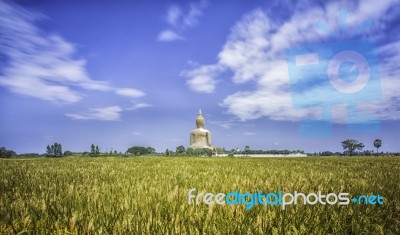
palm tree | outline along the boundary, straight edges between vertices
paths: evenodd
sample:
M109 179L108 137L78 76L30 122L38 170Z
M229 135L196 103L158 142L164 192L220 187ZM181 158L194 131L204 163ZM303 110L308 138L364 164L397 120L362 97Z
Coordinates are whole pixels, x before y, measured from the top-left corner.
M382 144L382 140L378 139L375 139L374 141L374 145L377 149L377 156L378 154L378 150L381 146Z

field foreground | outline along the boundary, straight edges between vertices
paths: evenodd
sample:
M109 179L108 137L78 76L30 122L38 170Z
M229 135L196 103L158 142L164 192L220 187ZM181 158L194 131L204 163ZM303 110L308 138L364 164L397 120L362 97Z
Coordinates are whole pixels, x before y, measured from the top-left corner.
M178 233L189 234L400 234L400 158L367 157L353 158L274 158L260 159L238 158L193 158L179 157L173 158L161 157L127 158L119 158L0 159L0 234L81 234L85 233L98 234L174 234ZM279 205L256 205L247 211L244 205L188 205L188 191L192 188L196 188L196 192L225 193L236 191L253 193L260 190L266 193L273 191L312 193L322 192L326 194L332 193L348 192L350 196L378 194L384 196L384 205L359 205L352 203L348 205L288 205L284 211Z

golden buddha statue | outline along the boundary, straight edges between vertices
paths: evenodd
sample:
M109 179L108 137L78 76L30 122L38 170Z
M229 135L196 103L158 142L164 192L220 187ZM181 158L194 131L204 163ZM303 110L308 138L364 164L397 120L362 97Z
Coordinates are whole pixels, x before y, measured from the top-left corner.
M198 115L196 119L196 124L197 128L191 131L190 136L190 148L194 149L205 148L210 149L214 149L211 145L211 134L209 130L204 129L205 120L202 114L200 109Z

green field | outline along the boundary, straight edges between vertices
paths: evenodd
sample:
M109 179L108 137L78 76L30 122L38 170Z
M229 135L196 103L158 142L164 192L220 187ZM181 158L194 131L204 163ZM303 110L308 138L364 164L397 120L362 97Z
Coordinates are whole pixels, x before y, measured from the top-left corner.
M383 157L323 158L295 158L291 159L277 158L252 159L246 158L225 158L153 157L131 158L117 157L113 158L72 158L0 159L0 234L81 234L85 233L98 234L284 234L400 234L400 158ZM347 205L288 205L284 211L280 206L264 205L255 205L251 210L246 210L244 205L188 205L188 190L196 187L197 192L226 193L237 190L244 192L256 192L258 188L264 192L275 191L311 193L321 191L325 193L334 193L347 192L351 195L370 194L381 194L384 198L384 205L358 205L351 203Z

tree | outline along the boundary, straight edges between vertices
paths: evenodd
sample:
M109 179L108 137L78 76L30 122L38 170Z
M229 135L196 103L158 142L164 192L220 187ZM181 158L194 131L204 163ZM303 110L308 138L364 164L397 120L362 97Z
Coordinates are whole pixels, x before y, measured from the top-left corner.
M51 145L47 145L46 149L46 153L48 157L52 156L53 152L52 154L52 150L50 146Z
M150 154L155 151L155 149L151 147L135 146L131 146L133 147L128 148L127 153L128 153L138 156L143 155Z
M176 147L176 153L179 154L184 154L186 151L185 147L183 145L179 145L181 146Z
M148 147L146 148L147 150L147 154L150 154L155 153L155 149L152 147Z
M342 146L344 151L346 151L352 156L355 150L360 150L360 151L364 148L364 144L361 143L356 140L352 139L348 139L346 140L341 142Z
M55 155L55 148L54 144L50 146L50 149L51 155L49 156L54 157Z
M63 155L62 150L62 146L61 144L56 142L55 144L54 142L54 156L59 157L61 157Z
M91 144L90 156L94 157L99 155L100 153L100 149L98 145Z
M249 146L245 146L244 151L247 156L248 152L249 154L250 148Z
M46 155L49 157L59 157L63 156L62 147L63 146L59 143L55 142L54 144L50 146L51 145L47 145L46 150Z
M5 147L1 147L0 150L0 158L8 158L14 156L16 156L16 153L15 152L11 150L7 150Z
M381 146L382 144L382 140L378 139L375 139L374 142L374 148L375 146L377 150L376 154L377 152L377 157L379 155L378 150Z
M91 149L90 154L93 155L95 154L95 145L93 144L91 144Z
M216 153L218 154L222 154L226 152L225 149L226 148L222 148L218 147L216 149Z
M330 151L324 151L322 152L321 152L320 156L330 156L334 155L334 153Z

